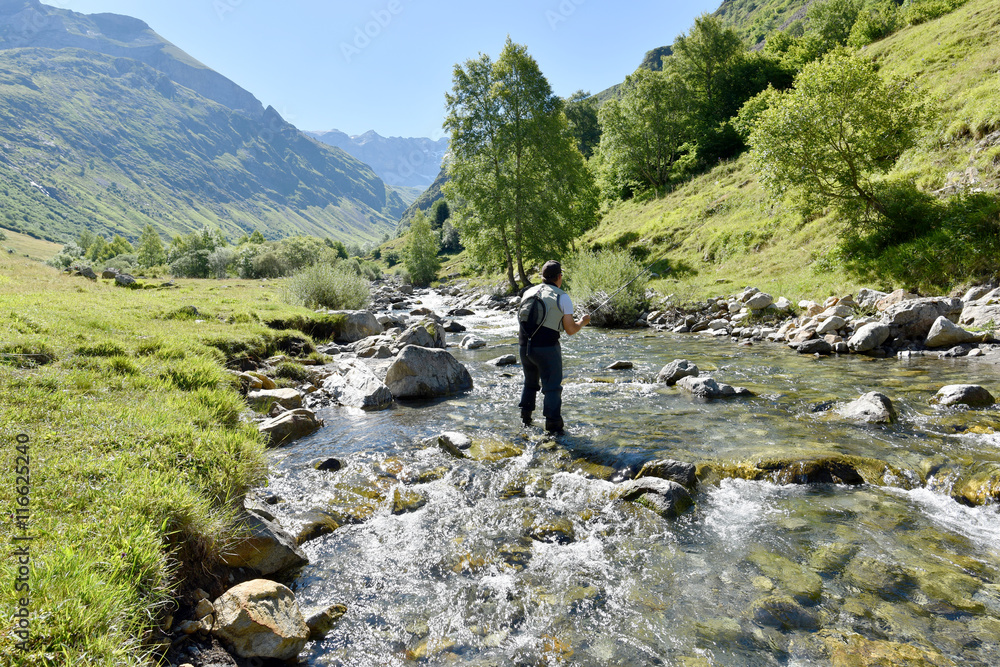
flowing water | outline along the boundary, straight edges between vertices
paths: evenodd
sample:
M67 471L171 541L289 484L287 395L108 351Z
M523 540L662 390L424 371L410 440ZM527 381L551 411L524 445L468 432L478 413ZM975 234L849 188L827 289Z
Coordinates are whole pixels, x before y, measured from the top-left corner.
M490 344L480 351L450 350L474 375L475 390L450 400L407 403L376 414L331 407L322 414L327 425L315 435L275 452L268 491L281 499L274 512L293 531L318 516L336 516L339 529L303 545L311 561L292 584L303 608L344 604L348 611L326 640L309 644L303 657L309 665L659 665L1000 664L1000 514L996 505L968 507L951 499L952 483L971 470L1000 463L999 411L941 411L928 401L943 384L976 383L1000 391L999 368L975 360L832 358L802 357L780 345L737 346L730 341L689 335L588 329L563 342L565 435L550 440L537 428L521 428L516 407L522 379L519 366L496 369L485 361L517 350L511 314L463 318L463 322ZM761 458L809 458L833 455L868 457L887 463L890 471L874 484L783 485L713 475L694 492L695 510L668 521L640 506L613 499L616 482L632 477L646 460L664 458L723 467ZM752 389L756 397L704 402L654 381L659 368L677 358L689 359L719 381ZM819 405L851 400L873 389L890 395L901 417L893 426L854 424ZM481 460L457 459L420 441L444 431L460 431L485 444ZM317 472L309 462L335 456L347 465L339 473ZM602 370L619 358L635 363L631 371ZM442 313L441 298L431 295L424 303Z

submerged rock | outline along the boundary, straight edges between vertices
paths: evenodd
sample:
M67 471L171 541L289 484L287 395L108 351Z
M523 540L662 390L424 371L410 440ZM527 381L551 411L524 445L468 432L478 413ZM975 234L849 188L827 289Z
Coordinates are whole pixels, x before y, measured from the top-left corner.
M467 335L461 342L459 346L461 349L472 350L486 347L487 343L484 339L474 335Z
M489 365L500 367L518 364L516 355L512 354L508 354L490 360L486 362Z
M750 611L754 622L764 626L773 627L783 630L817 630L820 626L818 615L808 610L789 597L781 596L769 596L754 602Z
M606 367L606 370L625 370L632 369L635 365L631 362L622 360L618 360Z
M893 423L897 420L898 416L891 400L886 396L878 392L869 392L839 409L840 414L849 419L862 421L870 423Z
M292 591L278 583L262 579L257 579L240 584L232 588L215 600L216 618L212 631L214 635L228 643L239 656L246 658L263 658L281 660L295 659L308 641L310 632Z

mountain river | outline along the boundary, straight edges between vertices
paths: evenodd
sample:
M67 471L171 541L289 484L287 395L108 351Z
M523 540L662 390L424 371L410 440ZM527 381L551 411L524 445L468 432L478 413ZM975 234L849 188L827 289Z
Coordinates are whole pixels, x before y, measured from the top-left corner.
M813 358L769 342L746 347L706 336L587 328L563 342L565 435L552 439L538 427L522 428L516 407L521 385L520 366L495 368L487 360L517 351L513 315L493 313L459 319L489 347L471 352L456 347L464 334L449 334L450 351L473 374L475 389L451 399L399 404L381 413L326 408L322 430L274 453L267 492L281 499L272 510L292 533L317 516L337 516L336 529L303 545L311 562L291 584L303 608L343 604L348 611L325 640L308 644L302 661L314 666L499 665L1000 665L1000 513L997 505L969 507L951 498L956 478L1000 465L1000 410L939 410L928 402L941 386L974 382L1000 396L1000 367L972 359L874 359L858 356ZM650 459L673 459L700 465L694 510L668 520L639 505L614 499L616 484L631 477ZM888 465L876 484L787 484L741 479L721 471L762 459L811 459L835 455L865 457ZM688 359L719 381L753 390L755 397L700 402L676 388L654 383L658 370L673 359ZM901 417L893 426L850 423L835 408L872 390L889 395ZM459 459L421 441L444 431L458 431L486 444L481 460ZM332 456L346 463L337 473L315 471L310 462ZM440 314L453 304L429 293L422 302ZM604 370L615 360L632 361L631 370Z

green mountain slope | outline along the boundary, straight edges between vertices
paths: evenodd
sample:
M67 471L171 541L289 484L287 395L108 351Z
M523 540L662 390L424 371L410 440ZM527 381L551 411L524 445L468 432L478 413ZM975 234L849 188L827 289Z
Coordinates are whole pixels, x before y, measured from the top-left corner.
M672 269L659 290L693 296L727 293L735 286L752 285L797 299L853 289L856 285L830 254L837 242L840 221L829 215L807 221L783 203L772 201L759 185L746 155L717 167L658 200L625 202L614 207L582 241L584 246L623 247L652 260L665 257ZM903 29L887 39L866 48L861 55L875 59L885 72L909 75L934 101L940 113L935 125L928 129L921 144L903 155L890 176L910 178L923 190L951 192L980 189L996 192L1000 187L1000 89L997 77L1000 53L995 47L995 34L1000 22L1000 0L971 0L968 4L940 18ZM869 287L895 287L889 281Z
M792 22L805 16L806 10L816 0L725 0L712 15L720 17L726 25L734 28L749 46L763 41L767 34L784 28Z
M250 94L197 63L131 18L99 15L83 25L93 34L81 42L103 51L122 51L122 56L67 46L59 48L24 47L0 51L0 226L57 241L75 239L84 228L109 236L115 232L134 240L147 223L164 235L186 233L212 224L231 237L258 229L271 238L304 233L358 244L390 234L406 205L364 164L339 149L312 141L270 108L263 109ZM26 1L0 2L0 46L32 41L47 44L54 42L47 27L54 24L72 30L79 16ZM215 101L176 81L174 76L213 95ZM111 31L111 37L94 38L102 28ZM31 22L40 12L44 14L42 23Z

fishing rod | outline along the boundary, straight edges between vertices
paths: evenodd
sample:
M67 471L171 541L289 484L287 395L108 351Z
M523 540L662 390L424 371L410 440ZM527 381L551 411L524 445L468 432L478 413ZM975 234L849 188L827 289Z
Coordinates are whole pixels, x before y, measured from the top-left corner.
M651 271L652 267L664 259L660 257L641 271L598 305L589 309L586 314L591 315L599 310L630 285L645 274Z

